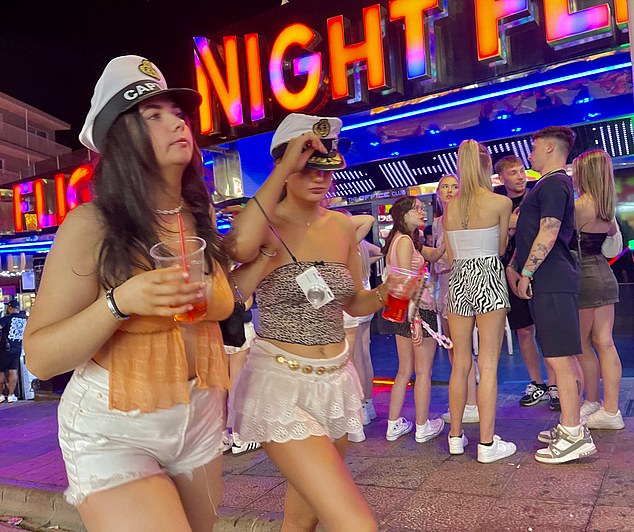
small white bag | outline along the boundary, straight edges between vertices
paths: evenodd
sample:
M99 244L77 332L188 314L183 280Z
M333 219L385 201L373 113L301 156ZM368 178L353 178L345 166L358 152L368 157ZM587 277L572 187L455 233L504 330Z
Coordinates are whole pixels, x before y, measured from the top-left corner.
M620 228L617 221L615 221L617 229L616 233L611 236L607 236L602 245L601 250L603 256L609 259L613 258L620 254L623 249L623 239Z

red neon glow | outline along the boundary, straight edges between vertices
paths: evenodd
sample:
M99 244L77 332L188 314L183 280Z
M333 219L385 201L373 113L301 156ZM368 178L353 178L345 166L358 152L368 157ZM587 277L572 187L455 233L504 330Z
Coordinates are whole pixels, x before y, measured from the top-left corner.
M363 23L365 40L351 45L345 45L344 16L339 16L327 19L327 27L329 44L331 85L332 96L333 100L350 97L347 68L349 64L366 60L368 85L369 89L378 89L386 86L386 79L381 24L381 8L380 3L363 9Z
M602 4L592 7L571 13L569 4L569 0L544 0L544 12L546 35L546 40L550 44L575 36L579 36L584 33L590 32L609 27L610 23L610 12L607 4Z
M222 60L219 52L212 51L207 39L199 37L194 38L197 54L215 91L231 128L240 125L244 122L243 115L238 56L237 36L225 36L224 41L223 52L225 68L224 77L220 70L219 64ZM211 123L210 131L216 129L217 125L213 123L213 114L209 112L208 116Z
M423 12L428 9L438 7L438 0L391 0L389 4L389 10L390 20L393 21L404 19L406 53L407 73L409 80L427 74L427 69L425 37L425 30L423 22L424 17Z
M21 189L21 185L13 185L13 200L14 222L15 231L20 232L24 230L24 224L22 204L21 197L22 196Z
M44 200L44 185L42 179L38 179L33 182L34 191L36 211L36 215L38 223L38 228L42 228L46 227L45 223Z
M480 61L494 58L498 58L502 55L501 50L502 46L499 29L500 20L511 15L520 13L528 9L528 0L475 0L476 34L478 57Z
M260 53L259 36L256 34L247 34L245 37L245 47L247 67L247 73L249 92L250 109L251 121L262 120L265 116L262 80L260 65Z
M616 21L618 25L624 25L628 23L628 9L627 0L615 0L615 13Z
M208 134L212 132L214 127L212 117L211 90L209 82L197 54L194 51L194 56L197 90L201 95L202 102L199 108L200 130L202 134Z
M73 171L69 179L66 195L68 207L68 210L72 210L80 204L91 200L91 196L90 189L88 185L95 171L91 165L81 165Z
M65 174L57 174L55 177L55 193L57 209L57 225L61 224L65 218L68 212L66 200L66 189Z
M269 65L269 74L271 87L273 94L282 107L290 111L296 111L307 107L315 98L318 93L322 77L322 68L321 53L316 53L293 60L293 74L297 76L306 75L306 82L304 88L297 92L291 92L287 87L284 79L283 64L288 49L293 46L298 46L304 49L311 50L320 38L315 31L303 24L293 24L283 29L276 39L272 47Z

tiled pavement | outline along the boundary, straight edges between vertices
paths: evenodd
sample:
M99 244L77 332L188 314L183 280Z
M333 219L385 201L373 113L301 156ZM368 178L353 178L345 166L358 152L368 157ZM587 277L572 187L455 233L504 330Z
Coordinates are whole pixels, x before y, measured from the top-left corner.
M626 429L619 431L593 431L599 454L580 462L555 466L539 464L533 458L533 452L542 445L535 439L538 432L555 424L558 415L549 411L545 403L529 408L518 407L517 400L524 383L508 382L500 385L497 433L517 444L519 453L498 463L482 465L475 461L478 425L466 425L465 430L471 442L463 456L447 455L446 428L442 436L424 444L415 443L413 433L389 443L384 438L389 387L376 387L374 395L379 418L366 428L367 440L359 444L351 444L346 462L375 513L381 530L399 532L415 530L488 531L634 531L634 406L634 378L625 378L620 403L626 419ZM56 441L56 400L48 399L0 406L0 515L23 515L33 531L56 525L66 530L82 530L77 514L62 501L61 494L67 482ZM261 450L241 456L225 456L225 498L217 530L279 530L285 482ZM432 395L432 414L439 415L447 406L447 390L445 385L434 385ZM413 417L413 400L409 391L404 414Z

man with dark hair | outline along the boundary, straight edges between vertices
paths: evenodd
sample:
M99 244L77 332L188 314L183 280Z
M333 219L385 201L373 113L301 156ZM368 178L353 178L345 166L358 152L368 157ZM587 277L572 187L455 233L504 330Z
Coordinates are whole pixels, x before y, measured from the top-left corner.
M508 317L509 327L516 332L521 354L531 380L519 402L521 406L531 406L536 405L543 401L548 401L551 410L559 410L559 396L552 371L547 367L549 386L545 384L542 373L538 348L535 339L535 331L534 322L530 312L528 301L517 297L510 289L509 296L511 307ZM515 238L516 226L521 204L527 192L527 177L523 162L516 155L509 155L499 160L495 166L495 170L503 184L503 189L498 192L512 199L512 213L509 225L509 236L507 248L501 262L507 267L515 251L516 245Z
M2 350L0 353L0 402L8 401L9 403L18 401L15 391L18 380L18 371L19 359L21 354L23 333L26 323L26 316L24 312L20 311L20 305L18 301L13 298L6 306L8 314L0 319L0 326L1 330L0 341L0 346ZM8 392L6 397L3 392L6 384Z
M585 457L597 452L588 428L580 423L580 402L581 384L579 380L580 370L576 356L581 353L580 329L578 308L579 276L578 266L568 247L574 228L574 193L571 181L565 170L567 159L574 143L574 131L564 127L548 127L533 135L533 148L529 158L534 169L542 174L541 179L524 199L517 223L516 240L516 255L507 271L508 283L519 298L528 299L545 361L554 372L559 390L561 409L560 422L553 430L540 432L538 439L549 444L547 448L538 450L535 457L538 462L558 464Z

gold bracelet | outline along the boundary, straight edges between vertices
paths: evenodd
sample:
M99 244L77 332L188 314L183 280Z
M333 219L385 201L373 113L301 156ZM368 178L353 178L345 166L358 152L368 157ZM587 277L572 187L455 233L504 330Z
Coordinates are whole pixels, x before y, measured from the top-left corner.
M385 306L386 304L384 299L378 288L375 291L376 296L382 306Z

